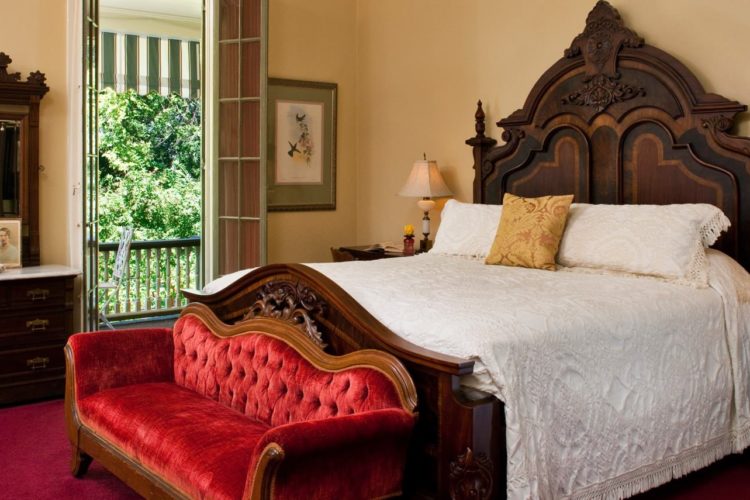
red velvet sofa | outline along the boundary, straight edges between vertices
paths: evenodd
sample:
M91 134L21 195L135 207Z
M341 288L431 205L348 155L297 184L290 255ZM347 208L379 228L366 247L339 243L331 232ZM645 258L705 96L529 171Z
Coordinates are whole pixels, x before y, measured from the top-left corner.
M292 326L276 320L254 320L230 326L220 322L207 307L197 304L187 307L173 329L139 329L75 334L66 345L67 368L66 415L69 437L73 447L72 474L82 477L93 457L146 498L203 498L226 499L250 498L329 499L386 497L400 495L408 443L415 419L416 389L404 368L393 356L377 351L360 351L341 357L328 356Z

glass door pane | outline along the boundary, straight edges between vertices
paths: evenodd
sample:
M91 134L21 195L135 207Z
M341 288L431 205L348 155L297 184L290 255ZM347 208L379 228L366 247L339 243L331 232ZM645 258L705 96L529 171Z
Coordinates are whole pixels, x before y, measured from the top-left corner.
M222 275L244 268L259 266L265 262L265 152L261 146L265 141L265 96L267 76L266 64L267 22L267 0L219 0L218 45L218 99L219 133L217 178L218 190L217 210L218 216L218 273Z

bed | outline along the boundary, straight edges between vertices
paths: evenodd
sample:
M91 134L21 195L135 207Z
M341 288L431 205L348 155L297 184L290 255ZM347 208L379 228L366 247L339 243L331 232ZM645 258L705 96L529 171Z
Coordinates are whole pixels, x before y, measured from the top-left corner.
M748 412L747 345L748 283L740 266L750 270L750 139L731 135L735 116L747 107L704 90L693 74L670 55L645 43L606 1L599 1L588 16L585 31L575 38L560 60L541 76L521 109L500 121L504 145L487 136L481 102L477 105L475 135L466 141L474 155L474 204L499 204L507 191L524 197L573 193L578 203L632 205L707 203L719 207L732 223L708 257L716 271L709 288L699 289L627 277L553 273L561 290L577 289L575 298L552 294L543 301L528 270L489 270L476 260L434 255L365 263L269 265L226 280L226 287L185 293L189 300L205 303L226 323L263 315L292 323L329 353L345 353L367 348L383 349L401 358L417 386L419 419L408 462L405 487L410 496L442 498L561 497L626 497L698 468L750 445L750 423L734 417ZM663 391L629 400L627 391L610 382L604 397L610 404L642 419L625 425L633 434L617 435L618 428L607 427L610 419L574 406L578 388L586 389L596 378L584 373L555 377L547 393L571 404L563 415L538 414L538 422L553 419L566 425L558 432L569 437L567 444L594 440L587 433L596 431L600 449L561 455L555 446L526 449L527 443L517 435L519 412L504 405L518 397L544 405L544 370L533 367L555 366L554 353L559 351L582 365L600 354L613 373L623 369L622 379L658 378L659 365L664 372ZM533 357L511 345L502 356L486 357L474 347L489 342L485 334L470 339L474 324L488 324L502 337L506 329L489 316L493 309L486 296L499 296L516 314L536 323L559 328L559 343L536 342ZM610 321L620 349L631 350L632 361L620 367L608 347L594 345L591 324L602 325L606 316L595 317L597 299L618 294L636 310ZM444 271L419 304L398 295L398 278L410 269L428 279L438 267ZM648 468L627 460L641 452L628 446L651 441L645 421L664 439ZM677 415L648 414L651 408L663 408L664 390L671 388ZM508 395L502 370L510 367L525 389ZM565 472L552 469L579 459L592 460L585 467ZM538 477L522 477L517 460L531 462ZM452 327L427 340L420 332L439 329L440 322ZM481 279L501 271L494 290ZM663 354L649 365L638 365L639 347L644 364L655 351ZM402 309L377 304L395 296ZM661 332L662 347L656 345L648 332ZM615 327L629 324L628 339ZM460 288L466 276L474 277L468 288ZM588 323L579 316L592 313ZM444 292L440 303L435 290Z

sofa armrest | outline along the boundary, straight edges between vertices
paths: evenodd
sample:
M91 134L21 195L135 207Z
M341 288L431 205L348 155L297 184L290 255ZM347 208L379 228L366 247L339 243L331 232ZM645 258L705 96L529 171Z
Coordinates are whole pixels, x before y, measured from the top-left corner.
M73 377L76 401L103 390L137 383L173 381L173 357L174 353L172 333L170 329L162 328L151 329L136 329L113 331L102 331L75 334L69 338L66 348L66 354L68 366L68 378Z
M257 443L250 468L244 498L266 498L272 481L275 495L286 498L319 497L336 497L363 498L397 493L401 486L409 438L415 422L415 416L402 409L389 408L330 418L293 423L272 428Z

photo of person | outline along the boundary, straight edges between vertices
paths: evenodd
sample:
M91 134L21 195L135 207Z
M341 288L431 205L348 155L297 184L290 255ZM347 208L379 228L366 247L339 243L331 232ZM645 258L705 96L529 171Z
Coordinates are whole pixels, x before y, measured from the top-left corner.
M0 264L4 264L8 268L21 266L21 254L19 241L20 237L20 220L0 219Z

